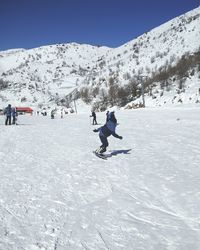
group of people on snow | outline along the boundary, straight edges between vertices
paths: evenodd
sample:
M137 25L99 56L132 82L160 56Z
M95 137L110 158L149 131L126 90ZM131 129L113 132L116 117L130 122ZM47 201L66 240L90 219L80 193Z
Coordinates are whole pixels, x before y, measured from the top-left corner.
M56 108L55 110L54 108L52 111L51 109L50 116L51 114L51 119L54 119L57 112ZM68 112L61 110L60 113L60 117L61 119L64 118L64 114L68 114Z
M17 113L16 108L11 106L11 104L7 104L9 105L4 109L4 114L6 118L5 121L5 125L17 124L16 123L18 114Z
M93 130L95 132L99 132L99 137L102 144L101 144L100 148L96 150L96 153L101 154L102 154L107 151L106 150L109 144L107 138L111 135L115 137L115 138L122 139L123 137L118 135L115 131L116 130L117 122L114 111L111 112L107 111L106 116L106 123L102 126L98 128ZM16 108L11 106L11 104L7 104L9 105L4 109L4 114L6 117L5 121L5 125L17 124L16 123L17 117L17 113ZM93 125L97 125L96 114L93 110L91 117L93 117ZM55 114L55 110L52 110L51 114L51 118L53 119ZM62 114L61 117L62 118L63 117Z

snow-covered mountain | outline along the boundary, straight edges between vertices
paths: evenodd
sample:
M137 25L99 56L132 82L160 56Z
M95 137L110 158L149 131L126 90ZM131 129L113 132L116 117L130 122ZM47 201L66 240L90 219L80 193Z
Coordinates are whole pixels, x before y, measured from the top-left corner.
M67 106L70 101L68 95L76 89L79 90L79 96L86 102L97 107L112 105L118 105L123 106L129 103L137 103L141 101L141 83L144 82L146 105L151 106L169 105L179 103L196 103L200 102L199 92L200 86L200 68L199 64L200 58L199 54L200 52L200 6L190 12L175 18L164 24L140 36L117 48L99 47L89 45L73 43L52 45L28 50L20 49L11 50L0 52L0 105L5 105L9 102L18 105L29 105L37 107L48 106L63 105Z
M22 102L31 105L55 105L55 102L59 102L67 94L73 91L85 78L85 76L90 70L98 59L108 48L99 48L88 45L82 45L74 43L68 44L53 45L27 50L11 50L0 53L1 80L5 86L1 90L1 95L2 101L6 102L15 100L16 104L20 104Z

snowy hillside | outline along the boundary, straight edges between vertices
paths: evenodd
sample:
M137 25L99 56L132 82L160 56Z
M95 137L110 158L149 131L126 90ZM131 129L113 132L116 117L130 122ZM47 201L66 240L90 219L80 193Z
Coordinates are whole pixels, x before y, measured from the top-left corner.
M29 50L14 50L0 53L0 72L5 83L7 80L7 86L1 91L2 99L7 101L11 100L15 100L16 105L22 103L27 103L34 106L39 104L48 105L55 105L56 101L61 99L66 95L71 92L79 85L86 74L104 51L109 50L106 48L99 48L88 45L80 45L74 43L70 44L65 44L46 46Z
M180 97L184 103L195 103L200 102L199 92L200 84L200 67L199 63L200 59L200 7L199 7L156 28L150 31L120 47L109 51L99 64L99 68L103 65L101 70L96 74L93 74L87 78L86 83L90 83L89 89L93 86L94 90L98 86L100 101L105 102L106 98L113 102L117 97L120 99L127 97L127 93L133 92L132 98L135 99L142 94L139 90L139 95L133 91L141 89L141 82L144 82L147 102L147 106L159 106L165 104L177 104ZM178 67L175 73L171 74L170 69L177 66L185 68L179 63L185 56L186 61L182 64L188 64L192 66L182 70L184 75ZM158 77L161 73L169 74L163 82L163 78L156 81ZM102 94L100 90L107 87L108 91ZM127 87L123 89L120 88L127 85ZM193 64L188 60L195 61ZM183 91L184 94L179 96Z
M52 106L59 105L68 106L70 101L67 95L76 89L80 91L80 96L87 104L99 106L108 104L123 106L132 101L140 102L141 90L141 82L144 82L145 88L146 102L147 106L157 106L170 105L180 103L199 103L200 73L199 63L200 43L200 7L191 11L168 22L117 48L97 47L89 45L73 43L52 45L28 50L20 49L11 50L0 52L0 105L5 106L9 101L14 105L30 105L33 107ZM174 70L183 58L188 61L182 63L189 65L180 73L180 65L178 69ZM165 78L159 78L160 74L168 74Z
M148 109L116 111L116 115L119 123L116 131L123 136L123 141L110 136L108 152L111 157L106 160L99 159L91 152L100 145L97 134L91 131L95 128L90 123L89 114L68 115L61 119L57 116L54 121L50 117L34 116L19 116L19 126L4 126L4 118L0 116L1 131L0 136L0 243L0 250L77 250L81 249L98 250L200 250L200 216L199 212L200 204L200 119L199 108L179 109ZM97 119L99 123L103 124L105 120L105 113L97 113Z

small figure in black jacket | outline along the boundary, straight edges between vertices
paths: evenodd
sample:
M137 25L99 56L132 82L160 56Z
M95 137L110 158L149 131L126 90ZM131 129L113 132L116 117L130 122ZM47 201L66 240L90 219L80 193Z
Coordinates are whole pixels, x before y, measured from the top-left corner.
M89 117L93 117L93 125L97 125L96 117L96 113L93 111L91 116Z
M5 108L4 113L5 117L6 115L5 125L9 125L7 124L11 125L11 119L12 113L12 109L10 104L7 104L9 105Z
M51 119L54 119L55 117L55 110L52 110L51 113Z
M108 143L107 137L109 137L111 135L119 139L123 139L123 137L115 133L115 130L117 125L117 121L115 117L114 112L109 112L108 117L107 115L107 120L105 125L97 129L92 130L95 132L99 132L99 137L102 143L102 144L99 149L96 150L97 153L101 154L105 152L106 152L106 148L107 148L109 144Z

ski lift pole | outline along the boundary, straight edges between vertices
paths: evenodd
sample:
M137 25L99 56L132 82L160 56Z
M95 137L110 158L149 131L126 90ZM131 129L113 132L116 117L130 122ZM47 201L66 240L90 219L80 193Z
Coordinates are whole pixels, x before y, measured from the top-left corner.
M142 88L142 95L143 107L145 107L145 103L144 92L144 84L143 79L141 84Z
M74 98L74 106L76 114L77 114L76 102Z
M141 85L142 95L143 107L145 107L145 103L144 90L144 82L143 78L147 79L147 76L143 75L139 77L141 77Z

